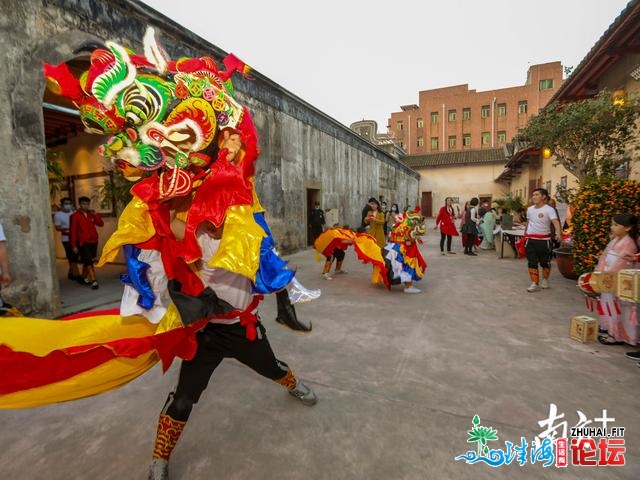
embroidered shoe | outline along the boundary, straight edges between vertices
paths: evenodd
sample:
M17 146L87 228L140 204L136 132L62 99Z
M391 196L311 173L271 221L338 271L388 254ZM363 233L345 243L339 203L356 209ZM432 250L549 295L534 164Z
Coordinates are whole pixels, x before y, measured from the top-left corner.
M550 288L549 283L547 279L542 279L540 282L540 288L543 289L548 289Z
M540 291L540 287L534 282L527 288L527 292L531 293Z
M298 380L296 386L293 390L289 390L289 394L297 398L303 405L308 406L312 406L316 404L318 400L316 395L312 389L304 384L301 380Z
M148 480L169 480L168 467L168 461L162 459L154 458L149 468L149 473Z

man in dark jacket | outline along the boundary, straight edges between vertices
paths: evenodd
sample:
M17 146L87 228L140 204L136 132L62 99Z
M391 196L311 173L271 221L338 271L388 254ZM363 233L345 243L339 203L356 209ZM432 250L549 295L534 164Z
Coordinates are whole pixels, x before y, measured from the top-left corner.
M310 213L309 220L309 225L312 229L313 241L322 233L324 229L325 221L324 211L320 207L320 203L316 201L313 208Z

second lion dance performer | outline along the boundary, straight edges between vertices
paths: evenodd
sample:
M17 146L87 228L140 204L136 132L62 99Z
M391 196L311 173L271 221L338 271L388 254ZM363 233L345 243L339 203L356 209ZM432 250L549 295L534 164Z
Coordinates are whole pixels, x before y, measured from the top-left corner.
M412 284L421 279L427 267L426 263L419 250L418 246L426 230L426 219L421 215L419 207L415 209L397 216L396 221L390 233L390 241L381 249L378 245L376 239L367 233L356 233L346 228L334 227L323 232L314 242L314 248L316 252L325 256L326 260L323 270L323 276L328 275L333 259L337 260L336 270L340 272L344 256L344 252L349 246L353 245L359 260L365 263L371 263L373 267L371 280L373 284L383 284L390 290L392 285L404 284L404 293L413 294L422 292Z
M390 240L381 251L385 262L385 270L374 265L372 280L375 284L383 283L388 286L402 283L404 287L404 293L411 294L421 293L420 289L416 288L413 283L421 280L427 267L426 263L420 252L418 247L426 230L426 220L421 214L418 206L412 211L408 211L398 216L395 224L390 233Z
M168 461L193 408L217 366L229 356L279 384L308 407L318 402L314 391L297 378L287 364L274 356L256 310L264 294L285 291L295 275L276 254L253 184L258 139L250 113L235 100L230 77L235 70L247 74L248 68L231 54L224 59L224 72L209 57L170 60L156 41L153 29L148 30L144 43L144 57L108 41L105 48L92 48L90 67L77 80L65 64L44 66L49 88L71 99L80 110L82 121L92 133L111 136L101 150L105 157L111 158L126 178L137 183L132 188L133 199L119 217L118 227L104 247L99 266L114 260L122 248L129 268L120 312L99 312L62 322L20 317L0 325L0 369L6 373L0 382L0 408L20 408L85 397L107 391L134 379L161 360L165 371L176 356L183 358L178 384L168 397L160 414L149 479L168 479ZM279 320L292 328L307 331L311 329L291 317Z

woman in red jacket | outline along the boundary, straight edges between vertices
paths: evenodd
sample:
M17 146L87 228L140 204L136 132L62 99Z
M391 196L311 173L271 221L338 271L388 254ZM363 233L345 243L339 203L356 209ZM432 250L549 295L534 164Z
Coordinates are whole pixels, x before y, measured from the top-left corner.
M435 230L439 225L441 234L440 245L441 254L445 256L444 249L444 243L446 237L447 245L447 253L452 254L456 254L451 250L452 236L458 236L459 234L455 226L455 212L453 206L453 200L450 196L445 199L445 205L440 210L437 216L436 221Z

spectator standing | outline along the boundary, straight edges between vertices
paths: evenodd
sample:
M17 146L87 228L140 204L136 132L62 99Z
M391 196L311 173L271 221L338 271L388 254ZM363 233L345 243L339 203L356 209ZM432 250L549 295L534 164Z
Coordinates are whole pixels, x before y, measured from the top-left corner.
M97 260L98 233L96 227L105 225L102 218L89 208L91 200L87 197L79 197L79 210L72 214L70 218L70 241L73 252L79 256L79 260L83 265L82 276L80 282L91 287L94 290L99 288L95 272L94 264Z
M469 207L466 209L465 220L461 230L466 234L465 248L464 255L477 256L477 254L472 251L478 236L478 225L480 221L478 214L478 206L479 202L478 198L474 197L469 201Z
M324 212L320 207L320 202L316 201L313 208L310 213L309 220L309 224L312 230L313 240L315 241L320 234L324 231L324 227L326 223Z
M0 222L0 288L9 285L12 280L9 268L9 256L2 224ZM18 310L8 303L3 301L2 297L0 297L0 317L15 317L23 315Z
M380 205L377 199L372 197L368 202L371 209L364 221L369 225L369 234L375 238L377 243L380 248L384 247L386 243L383 226L385 222L385 218Z
M532 199L533 205L528 208L526 216L527 220L525 232L525 250L528 262L528 270L532 283L527 289L529 293L549 288L548 280L550 275L552 248L552 241L551 224L555 226L556 240L561 241L561 230L558 217L555 210L547 204L548 198L548 190L541 188L532 191ZM539 265L542 269L542 280L540 280Z
M637 320L634 316L635 305L621 301L615 297L613 293L604 292L600 293L599 305L600 329L603 334L598 337L599 342L606 345L616 345L625 343L636 345L638 341L638 327ZM638 220L634 215L626 214L619 214L612 219L611 230L611 239L601 256L595 271L614 273L626 268L631 268L634 262L629 260L637 253Z
M389 211L386 215L386 223L387 239L390 233L396 222L399 214L399 208L398 204L393 203Z
M10 284L12 280L10 273L9 266L9 258L6 239L3 228L2 224L0 223L0 286L6 286ZM1 306L1 299L0 304Z
M383 225L383 231L385 236L385 240L388 236L388 232L389 232L386 220L388 212L389 211L386 202L382 201L382 197L381 195L380 200L381 210L383 213L385 219L385 223Z
M480 245L480 249L487 250L491 250L495 248L494 237L494 230L496 225L497 217L497 213L495 208L492 208L483 215L482 220L480 227L483 233L483 239Z
M362 211L361 220L361 224L359 230L360 234L361 233L366 231L367 224L365 222L366 217L368 216L372 209L369 201L365 206Z
M445 199L445 205L441 207L436 218L436 224L434 229L440 228L441 235L440 244L440 250L442 255L445 255L444 248L445 238L447 245L447 254L456 254L451 250L452 236L458 236L459 234L455 226L455 211L453 207L453 200L450 196Z
M61 240L64 248L69 267L68 268L68 279L77 281L82 279L79 272L77 264L78 262L77 254L73 252L70 240L70 218L74 211L73 204L70 198L66 197L61 199L61 209L54 214L54 225L56 230L60 232L61 236Z

